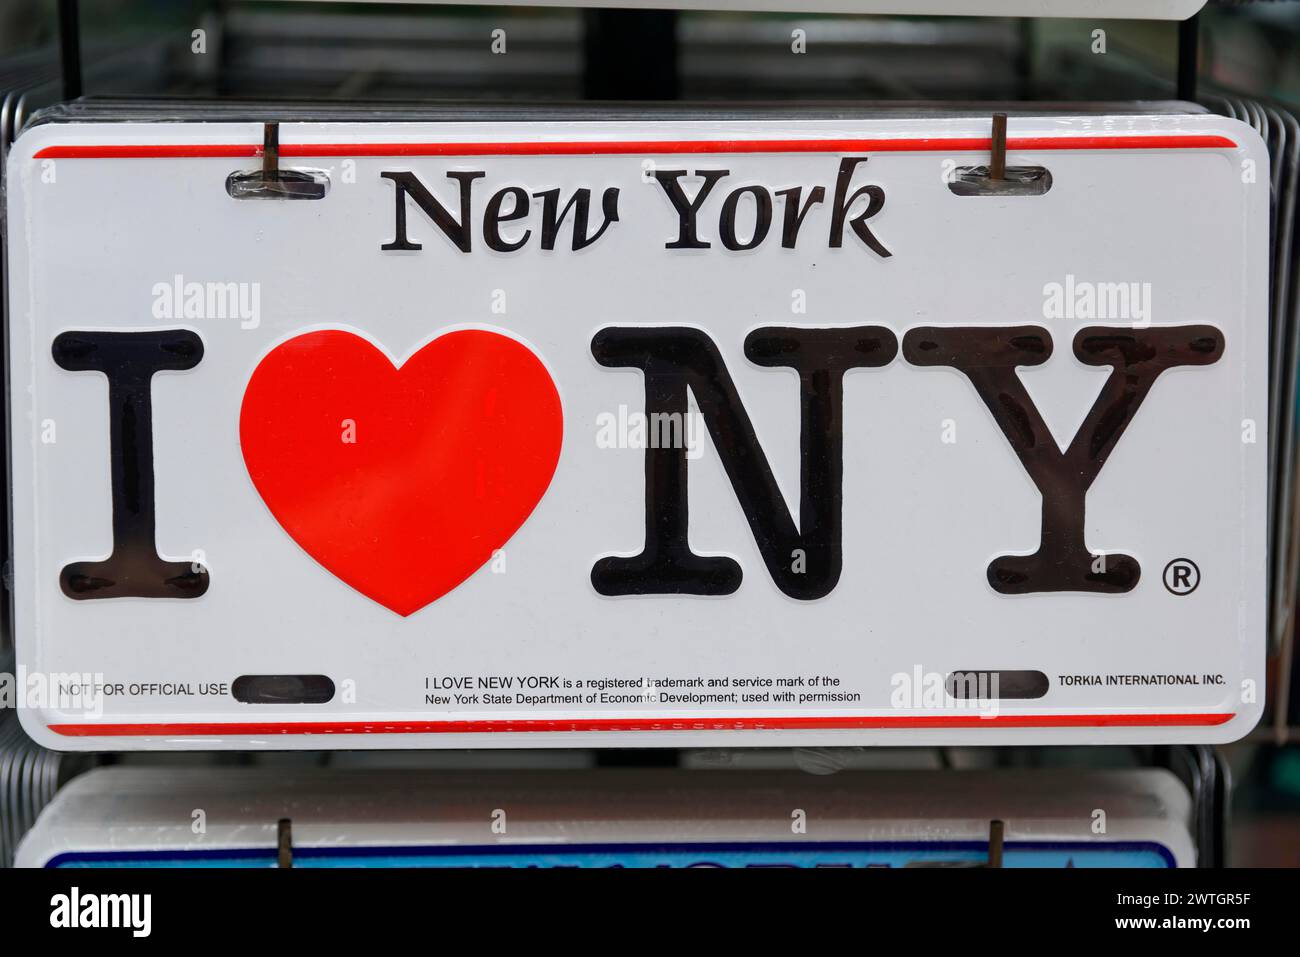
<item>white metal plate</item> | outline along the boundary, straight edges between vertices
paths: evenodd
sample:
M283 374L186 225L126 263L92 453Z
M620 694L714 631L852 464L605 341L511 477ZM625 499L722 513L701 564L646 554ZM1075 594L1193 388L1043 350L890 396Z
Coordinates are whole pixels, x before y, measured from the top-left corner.
M844 772L827 776L799 772L677 771L533 772L252 768L231 769L115 767L83 773L61 790L17 849L19 867L277 866L277 820L291 816L294 867L511 867L979 866L988 860L989 821L1006 819L1003 867L1190 867L1197 862L1189 827L1192 805L1186 790L1170 772L1156 769L1122 771ZM791 834L791 808L816 824L805 834ZM1092 811L1106 808L1106 831L1096 834ZM191 813L203 807L207 827L195 835ZM492 830L503 811L509 815L508 834Z
M1044 196L954 196L944 179L987 158L987 119L499 124L283 124L282 164L326 171L331 187L320 201L233 200L223 186L230 172L259 166L260 124L47 124L24 133L8 158L8 266L15 629L24 726L41 743L61 749L397 747L1226 741L1257 722L1263 690L1268 178L1265 146L1248 126L1216 116L1013 118L1008 163L1049 167L1054 185ZM646 377L610 355L664 325L712 342L755 432L750 445L726 439L737 475L754 481L761 448L781 496L749 508L759 532L800 520L800 377L753 361L747 335L803 344L860 326L897 357L843 374L841 563L830 575L835 488L809 493L825 521L807 542L772 532L767 565L715 444L736 422L708 408L687 462L689 548L740 582L711 594L599 594L591 573L601 558L636 555L646 541L646 458L635 420L646 400ZM1082 447L1116 421L1128 381L1074 357L1079 332L1101 326L1141 345L1187 325L1217 353L1163 371L1138 403L1087 494L1083 538L1102 575L1141 575L1128 589L996 592L988 568L1039 546L1043 498L967 374L926 363L935 327L1032 327L1049 361L1001 374L990 394L1014 431L1035 408L1062 448L1090 421ZM207 577L198 597L69 597L67 567L111 558L114 508L141 508L140 496L115 499L108 378L77 369L86 333L168 331L201 339L202 358L151 377L156 558L142 541L120 543L109 588L166 588L150 561ZM571 211L552 250L541 250L543 202L500 229L512 252L486 249L482 222L490 198L508 187L592 191L588 235L602 224L601 194L617 188L617 223L574 252ZM463 253L409 195L404 204L410 251L380 249L395 239L395 177L410 173L460 219L455 172L473 172L471 250ZM698 249L670 249L679 220L655 171L729 169L702 207ZM730 192L758 186L772 199L773 227L756 249L725 249L718 219ZM322 704L240 703L231 685L247 675L326 675L333 695ZM840 164L856 159L848 188L879 187L847 211L889 255L832 223ZM943 694L946 676L972 668L1008 678L994 702ZM791 248L782 248L783 189L824 187ZM751 237L757 204L752 190L736 200L737 246ZM1041 672L1041 697L1008 698L1015 672ZM37 691L74 687L85 676L85 698L39 699ZM1085 420L1108 380L1120 404ZM805 452L815 459L833 429L809 428ZM1170 570L1176 558L1196 563L1196 590ZM1051 553L1034 581L1065 573ZM623 575L646 590L666 590L662 579ZM207 294L234 282L230 310ZM653 514L662 521L672 489L662 485ZM820 402L835 382L809 377ZM1000 399L1021 380L1028 402ZM142 488L117 454L125 485ZM1052 514L1076 514L1054 495Z

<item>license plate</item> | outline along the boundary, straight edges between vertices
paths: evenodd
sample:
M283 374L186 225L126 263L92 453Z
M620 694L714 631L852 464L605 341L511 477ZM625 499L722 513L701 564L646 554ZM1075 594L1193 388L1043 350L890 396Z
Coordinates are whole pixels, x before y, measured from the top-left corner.
M991 179L988 117L281 124L276 172L263 173L263 123L48 122L24 133L8 158L9 376L17 700L28 732L58 749L1174 742L1232 741L1256 724L1263 699L1268 351L1268 156L1249 126L1215 116L1038 116L1011 120L1005 177Z
M1191 801L1180 781L1164 770L1092 771L841 772L830 776L791 771L598 771L590 773L364 769L180 768L115 767L91 770L62 788L17 849L16 866L60 868L183 867L644 867L979 867L990 865L991 821L1005 819L1000 867L1194 867L1198 861L1189 828ZM1078 813L1077 807L1105 808L1104 828L1097 830L1097 811ZM192 825L196 806L204 811L205 827L197 834ZM288 816L287 834L276 826Z
M802 0L798 8L800 12L855 14L901 14L920 15L1064 17L1073 18L1115 18L1183 20L1198 12L1205 4L1205 0ZM778 0L655 0L650 6L657 8L696 10L784 11L790 8ZM648 4L643 0L535 0L534 6L598 6L604 8L632 7L643 10ZM508 3L512 0L485 0L489 3ZM452 0L433 0L449 4Z

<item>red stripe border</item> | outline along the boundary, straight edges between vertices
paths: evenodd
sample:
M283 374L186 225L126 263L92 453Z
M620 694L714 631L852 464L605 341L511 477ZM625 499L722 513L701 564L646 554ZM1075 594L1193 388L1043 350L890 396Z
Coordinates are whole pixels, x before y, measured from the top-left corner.
M990 137L924 137L920 138L636 141L363 143L280 144L281 157L372 156L454 156L681 154L704 153L832 153L861 152L990 151ZM1239 145L1228 137L1211 134L1138 134L1095 136L1068 135L1008 138L1008 150L1084 150L1235 149ZM34 154L34 159L261 157L263 145L258 144L116 144L47 146Z
M210 736L236 736L342 734L419 734L635 732L842 730L907 728L920 729L1102 727L1201 727L1222 725L1235 717L1235 713L1183 713L1179 714L1069 714L1043 715L1007 714L984 718L974 715L908 715L845 717L743 717L583 719L459 720L398 722L292 722L111 724L95 723L49 725L49 730L67 737Z

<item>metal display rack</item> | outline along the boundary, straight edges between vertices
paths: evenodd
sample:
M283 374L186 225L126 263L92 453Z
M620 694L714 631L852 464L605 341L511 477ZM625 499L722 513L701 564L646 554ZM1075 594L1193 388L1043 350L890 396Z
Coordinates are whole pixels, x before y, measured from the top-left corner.
M795 78L754 68L770 40L764 24L716 19L684 22L675 11L593 9L545 19L509 21L517 51L503 82L549 95L611 101L676 100L688 93L769 95L780 84L802 96L832 90L907 101L932 96L945 79L918 81L901 68L893 78L870 68L873 60L903 65L916 50L942 50L953 78L948 94L973 81L991 49L1006 70L984 78L979 93L1017 99L1033 84L1025 41L1032 22L960 20L947 24L845 20L814 25L836 49L814 71ZM1097 89L1143 90L1148 100L1176 98L1252 123L1268 143L1273 157L1273 421L1283 423L1273 434L1272 460L1270 716L1251 738L1280 745L1300 738L1292 687L1297 583L1300 578L1300 491L1297 487L1296 369L1300 361L1300 240L1295 235L1300 169L1300 125L1282 105L1245 99L1203 81L1198 72L1200 14L1178 24L1175 69L1164 77L1122 55L1105 64ZM220 6L207 26L216 60L170 84L188 98L219 102L273 87L350 97L464 94L456 76L483 53L465 50L465 37L482 33L473 22L448 16L434 26L359 18L345 25L337 17ZM139 79L177 71L164 45L84 46L77 0L59 0L58 58L31 55L0 74L0 146L6 149L35 109L107 90L113 94L132 88L123 72ZM0 719L0 865L10 864L18 840L64 782L89 766L120 761L115 755L80 756L56 754L33 745L8 711ZM1165 768L1177 774L1193 799L1193 827L1199 867L1221 867L1228 859L1230 772L1222 751L1203 745L1111 749L1112 763ZM594 766L677 766L685 761L679 752L601 750L590 758ZM1041 759L1034 749L996 748L996 764L1014 766ZM291 823L281 823L281 862L292 864ZM12 641L0 641L0 670L12 670ZM368 71L376 52L389 51L385 70ZM960 763L948 752L933 753L938 768ZM1077 749L1050 757L1065 764L1078 757ZM996 840L990 839L990 864L997 865ZM303 41L284 53L296 30ZM774 35L789 37L784 23Z

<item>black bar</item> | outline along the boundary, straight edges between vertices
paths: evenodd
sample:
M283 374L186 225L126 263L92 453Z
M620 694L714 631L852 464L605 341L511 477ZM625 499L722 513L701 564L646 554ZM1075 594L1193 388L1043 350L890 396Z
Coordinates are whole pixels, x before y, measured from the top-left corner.
M795 894L816 901L819 915L868 913L878 938L903 941L966 932L979 936L1007 927L1020 940L1069 938L1074 941L1151 939L1141 928L1159 929L1164 921L1193 918L1214 923L1210 939L1239 939L1242 931L1291 926L1295 908L1293 872L1285 869L1163 870L1070 869L930 868L751 868L739 874L708 866L693 868L508 868L406 870L378 868L154 869L0 870L0 894L6 902L5 930L26 940L68 940L69 899L112 894L120 901L112 913L143 916L143 908L118 896L149 893L148 936L162 944L192 944L196 901L210 914L225 915L236 940L262 933L260 923L242 920L252 901L263 901L268 915L291 915L291 927L277 929L295 948L373 945L377 928L389 934L429 932L431 901L450 901L461 924L491 928L492 940L524 943L536 940L536 928L555 923L575 901L619 926L635 928L648 899L681 909L683 901L714 899L740 888L746 919L726 928L725 939L744 947L771 938L773 922L764 916L781 913ZM133 941L130 919L118 919L116 927L97 927L84 936Z
M673 100L679 97L677 41L677 15L675 11L641 10L598 10L586 10L584 50L585 63L584 96L588 99L611 100Z
M1197 82L1199 63L1199 13L1178 24L1178 55L1177 98L1186 101L1195 101L1197 93Z
M78 0L59 0L58 17L60 44L63 100L76 99L82 95L82 73L78 7Z

